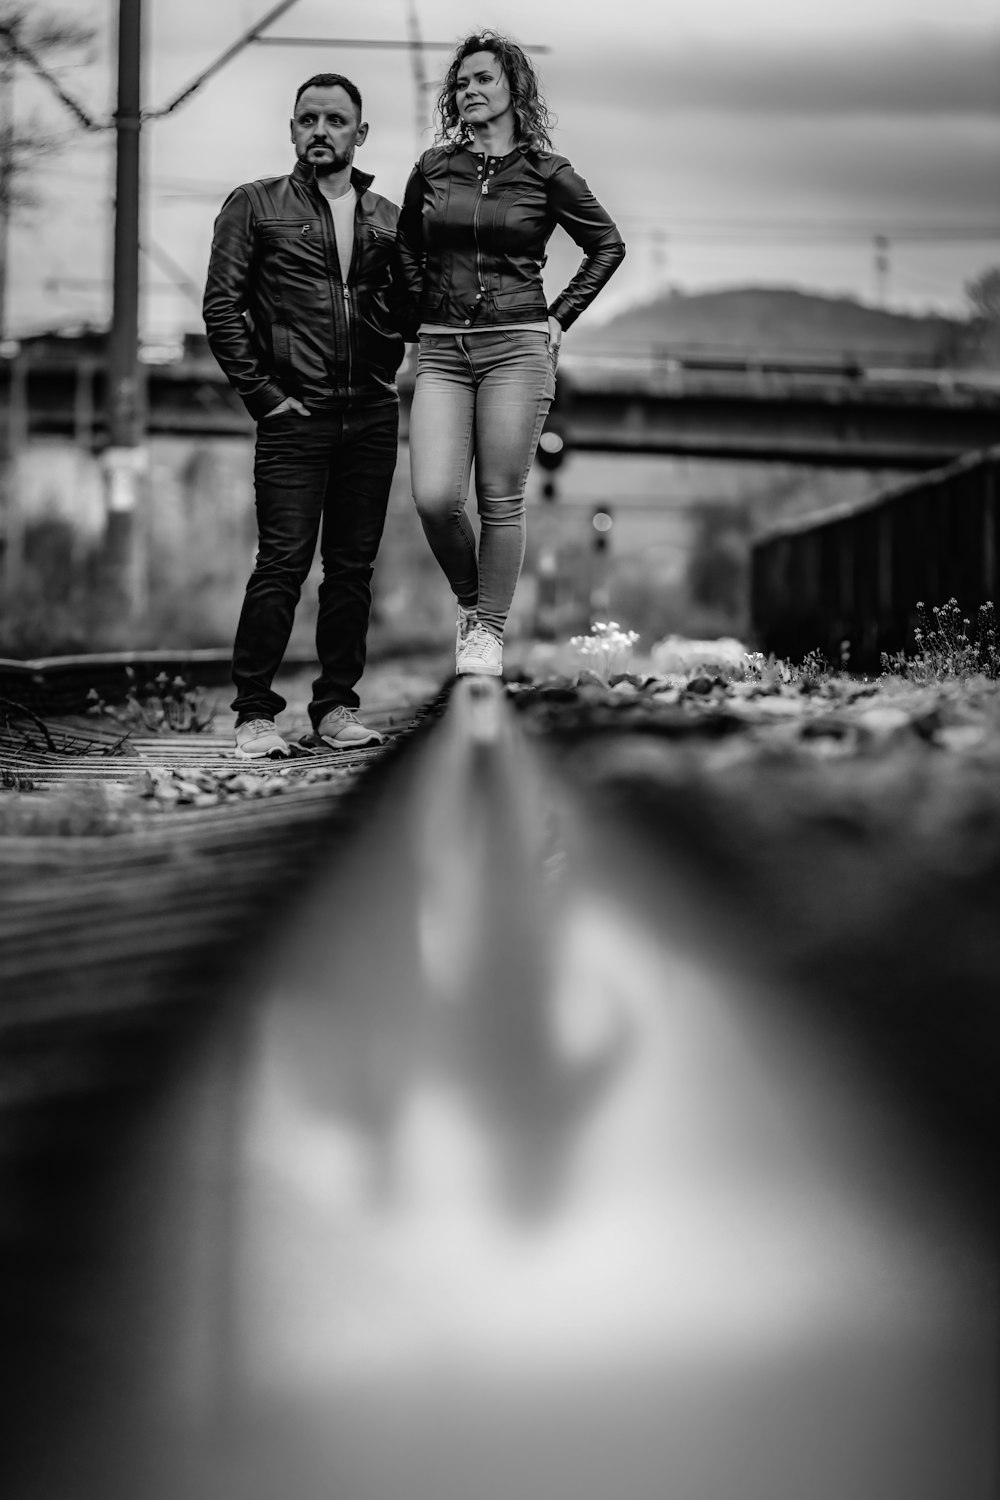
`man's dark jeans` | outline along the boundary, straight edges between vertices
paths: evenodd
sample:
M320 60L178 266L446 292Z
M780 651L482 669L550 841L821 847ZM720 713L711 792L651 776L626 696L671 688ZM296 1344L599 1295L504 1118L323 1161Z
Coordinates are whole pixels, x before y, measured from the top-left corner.
M263 419L258 423L254 472L259 548L236 633L233 656L234 707L238 722L258 717L273 719L286 703L270 686L288 646L295 609L319 539L324 577L320 587L316 639L320 669L309 710L314 727L337 704L356 708L360 702L354 689L364 669L371 598L371 574L382 534L397 453L398 402L382 403L330 412L314 411L307 417L291 412Z

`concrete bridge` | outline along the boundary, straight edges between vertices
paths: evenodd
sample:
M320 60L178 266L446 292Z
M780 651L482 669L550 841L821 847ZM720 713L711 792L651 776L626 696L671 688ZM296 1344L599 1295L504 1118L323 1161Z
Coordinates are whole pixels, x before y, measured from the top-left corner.
M566 441L579 449L817 465L927 469L949 462L968 451L996 442L1000 432L1000 371L975 375L945 370L863 365L848 357L819 360L686 355L681 351L672 356L625 360L566 357L562 398Z
M556 408L550 422L578 450L856 467L933 468L996 442L1000 433L1000 373L893 367L835 354L822 359L714 354L680 349L643 357L564 354ZM36 433L73 436L84 445L99 448L106 444L103 335L96 333L72 338L50 337L22 344L17 355L0 360L0 396L9 411L9 430L25 439ZM149 431L154 434L237 436L253 430L244 409L221 375L202 338L191 337L177 358L143 365ZM409 351L400 378L405 436L413 381L413 350Z

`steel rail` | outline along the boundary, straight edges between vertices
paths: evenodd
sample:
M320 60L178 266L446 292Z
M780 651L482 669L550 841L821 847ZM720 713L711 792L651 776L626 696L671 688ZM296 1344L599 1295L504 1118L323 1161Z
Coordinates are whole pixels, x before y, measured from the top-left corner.
M291 1500L494 1500L572 1494L579 1500L647 1500L671 1490L729 1499L951 1493L979 1471L985 1430L992 1430L992 1338L983 1333L982 1301L992 1280L959 1229L934 1217L924 1170L863 1076L763 985L744 937L721 941L716 910L668 847L653 855L582 776L559 776L549 744L520 733L497 682L459 679L440 718L433 714L342 801L348 824L315 827L293 899L248 941L235 988L201 996L172 1037L166 1021L129 1102L61 1149L81 1187L44 1172L12 1223L21 1301L5 1310L14 1430L32 1435L7 1465L13 1493L268 1500L279 1491ZM279 842L233 846L228 869L238 883L270 848L271 876L282 882L302 851L300 822ZM196 912L206 884L178 868L146 871L154 901ZM601 750L606 784L635 767L634 739ZM109 1087L97 1031L81 1071L96 1090ZM130 918L127 954L155 982L158 967ZM53 1062L53 1095L75 1078L70 1044ZM88 942L80 892L72 908L74 941Z
M52 831L0 836L0 1130L16 1157L23 1127L36 1128L28 1115L49 1109L72 1072L77 1047L110 1046L109 1020L132 1030L139 1055L164 1026L169 1034L179 1017L211 1002L234 949L254 950L260 924L287 901L320 858L344 838L366 795L358 782L384 752L333 753L259 768L224 758L218 740L166 735L139 740L131 755L104 756L99 752L109 737L99 726L92 732L98 754L16 754L16 734L0 747L0 761L29 779L36 792L19 800L21 810ZM251 791L256 781L283 793L184 810L140 801L127 788L146 776L197 776L201 768L236 776ZM97 803L95 833L73 837L60 832L60 818L73 819L77 790L103 791L111 780L125 783L116 802ZM127 1090L136 1059L127 1057L114 1086ZM68 1105L88 1092L94 1069L85 1069ZM68 742L86 749L89 728L70 729ZM64 726L51 726L58 747L68 738ZM4 1105L16 1095L18 1117L5 1114ZM115 1068L97 1070L106 1091Z

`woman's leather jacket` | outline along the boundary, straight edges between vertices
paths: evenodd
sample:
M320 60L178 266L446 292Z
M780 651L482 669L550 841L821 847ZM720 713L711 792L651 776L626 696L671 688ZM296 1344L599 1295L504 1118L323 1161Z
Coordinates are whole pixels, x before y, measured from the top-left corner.
M624 258L625 246L616 226L584 180L564 157L539 150L518 148L503 157L489 157L447 144L429 149L419 159L408 181L398 225L398 253L410 311L409 338L420 321L463 327L536 322L552 315L567 329L596 296ZM547 307L542 281L546 245L556 225L561 225L584 252L584 261L566 288Z

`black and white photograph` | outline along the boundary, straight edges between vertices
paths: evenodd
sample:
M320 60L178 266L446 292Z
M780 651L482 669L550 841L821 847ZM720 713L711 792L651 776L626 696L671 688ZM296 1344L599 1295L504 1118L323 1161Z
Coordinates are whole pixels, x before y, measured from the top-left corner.
M995 1500L1000 1491L1000 1244L995 1183L1000 1013L1000 13L994 0L700 0L540 0L0 0L0 1491L7 1500Z

